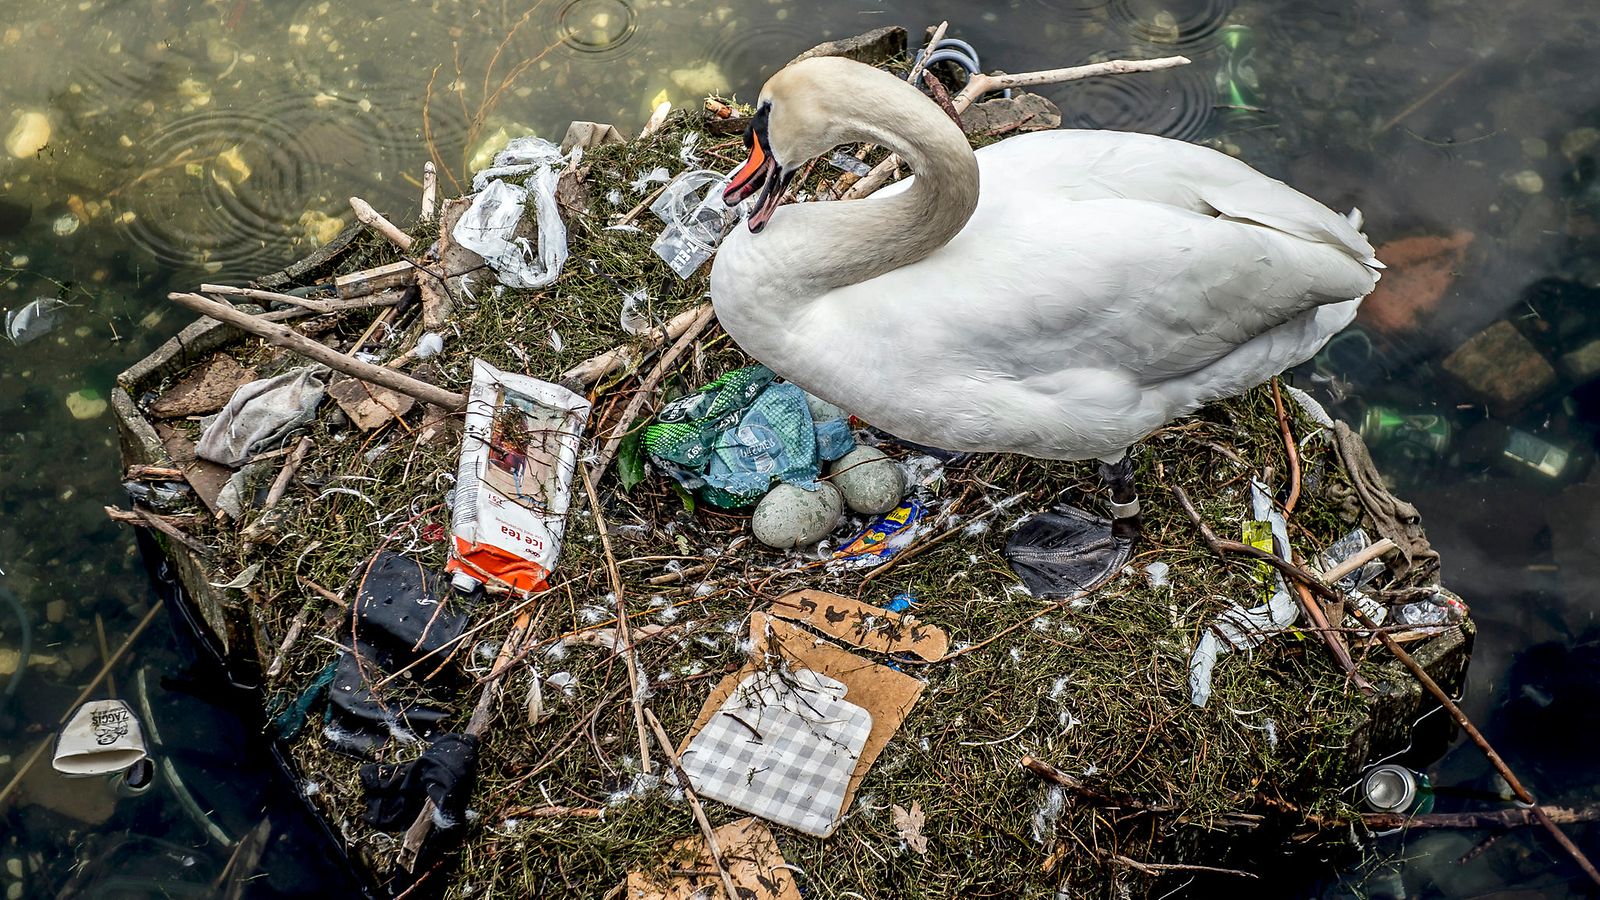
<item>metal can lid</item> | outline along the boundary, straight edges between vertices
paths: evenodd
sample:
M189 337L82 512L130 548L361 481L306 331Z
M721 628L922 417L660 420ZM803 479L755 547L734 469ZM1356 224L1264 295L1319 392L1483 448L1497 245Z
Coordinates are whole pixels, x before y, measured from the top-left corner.
M1363 802L1371 809L1381 812L1399 812L1408 810L1417 796L1417 779L1414 773L1400 765L1386 764L1369 769L1362 781Z

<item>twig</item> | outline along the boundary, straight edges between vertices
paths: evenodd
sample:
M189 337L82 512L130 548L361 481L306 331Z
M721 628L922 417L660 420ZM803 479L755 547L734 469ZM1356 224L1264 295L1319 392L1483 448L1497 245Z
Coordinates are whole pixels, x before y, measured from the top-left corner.
M1399 548L1390 538L1382 538L1352 555L1322 574L1322 578L1330 584L1336 584L1342 579L1365 565L1369 562Z
M1290 483L1289 494L1283 505L1284 513L1286 517L1293 512L1301 493L1301 469L1297 443L1294 437L1280 392L1279 379L1275 376L1270 382L1277 420L1283 437L1290 471Z
M421 207L419 215L420 220L424 222L431 222L437 214L437 194L438 188L437 167L430 159L423 166Z
M99 686L101 682L109 676L111 670L164 607L164 599L158 599L110 657L106 659L101 668L67 708L57 723L58 727L65 725L75 711ZM0 809L4 809L7 802L23 779L47 749L54 745L55 741L52 735L44 738L17 769L10 781L0 791Z
M1134 798L1116 796L1088 786L1078 779L1063 772L1054 766L1025 754L1019 761L1019 766L1042 779L1066 788L1100 806L1129 809L1144 812L1171 812L1174 807L1149 804Z
M423 844L431 832L434 821L435 803L429 798L405 834L398 854L397 861L407 872L412 872ZM485 684L464 732L477 738L486 732L497 701L503 691L504 679L497 679ZM530 614L524 610L518 617L502 644L497 655L497 662L506 660L515 654L528 636L530 628Z
M357 219L370 227L403 251L409 249L414 239L396 226L364 200L358 197L349 197L349 203Z
M98 648L103 663L107 662L110 658L109 646L102 616L97 612L95 616L95 625ZM108 674L106 683L108 696L112 699L116 699L118 693L114 676Z
M1150 863L1138 861L1120 854L1113 854L1108 858L1113 862L1134 869L1148 875L1157 876L1169 872L1197 872L1229 875L1252 879L1259 879L1259 875L1241 870L1190 864L1162 863Z
M331 313L382 306L394 306L400 302L398 297L379 295L340 300L325 300L305 298L271 291L214 284L201 284L200 293L227 296L235 296L270 302L280 302L319 313Z
M465 407L465 396L385 368L367 363L343 354L286 327L261 321L228 305L196 294L171 292L169 299L188 309L224 322L280 346L286 347L310 359L362 380L388 388L449 410Z
M310 605L303 605L294 617L275 655L266 671L266 677L270 679L275 678L281 673L285 657L290 648L296 643L309 617L311 609Z
M1361 822L1370 829L1383 830L1398 828L1511 828L1542 824L1531 808L1510 808L1491 811L1421 814L1408 815L1404 814L1367 812L1361 815ZM1546 807L1544 812L1552 822L1562 824L1577 824L1600 820L1600 804L1580 808ZM1318 824L1332 824L1322 820L1312 819Z
M1520 782L1504 761L1449 695L1405 649L1386 632L1382 630L1358 606L1352 605L1347 610L1361 625L1373 631L1389 652L1405 666L1443 707L1484 754L1521 802L1527 805L1540 823L1596 884L1600 886L1600 872L1550 817ZM1221 559L1227 552L1261 560L1330 600L1343 602L1342 595L1305 569L1250 545L1218 538L1202 520L1193 504L1181 487L1173 485L1172 489L1184 511L1196 526L1209 549Z
M683 791L698 825L701 829L709 852L721 878L728 900L739 900L741 896L723 860L722 852L710 823L686 773L682 767L673 745L659 720L652 711L645 709L644 714Z
M631 701L641 753L641 771L645 774L652 773L645 722L645 709L640 687L635 645L627 614L623 583L611 546L607 529L595 487L587 467L579 466L594 520L600 539L615 597L618 634L630 683Z
M671 347L663 353L633 395L591 469L593 481L600 482L623 441L628 435L633 421L653 396L660 383L673 365L715 319L715 311L708 303L696 308L699 314Z
M108 506L104 508L108 516L115 521L138 525L144 525L155 529L205 559L210 560L213 552L162 517L135 505L131 512Z
M1058 83L1106 75L1156 71L1189 64L1190 60L1180 55L1147 60L1115 60L1090 65L997 76L984 74L975 74L951 102L958 114L964 112L978 97L990 92L1012 88ZM900 162L898 156L891 154L842 195L842 199L858 199L872 193L884 184Z
M624 344L591 358L564 372L559 380L584 386L592 384L606 377L616 370L632 363L636 354L642 349L645 353L668 341L677 339L694 324L711 304L705 303L672 317L661 329L654 329L637 344Z
M1383 134L1430 102L1474 67L1477 61L1473 60L1463 65L1433 88L1427 92L1400 112L1386 121L1374 132L1374 136Z

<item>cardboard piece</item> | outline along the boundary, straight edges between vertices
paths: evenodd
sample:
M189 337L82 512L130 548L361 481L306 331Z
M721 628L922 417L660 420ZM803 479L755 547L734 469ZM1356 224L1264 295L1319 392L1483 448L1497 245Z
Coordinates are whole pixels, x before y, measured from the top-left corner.
M188 373L148 407L149 415L158 418L177 418L215 412L223 408L238 387L255 379L257 374L254 369L246 368L226 354L217 354Z
M866 710L872 716L872 726L847 789L841 811L848 810L866 774L908 714L926 685L921 680L865 659L826 642L794 624L758 611L750 615L751 658L741 669L725 677L713 689L676 752L683 754L690 742L718 711L746 677L765 667L768 655L775 656L791 667L808 669L843 683L846 689L845 700Z
M409 412L417 401L410 396L348 376L340 376L335 378L328 388L328 394L361 430L369 431Z
M165 423L155 423L155 430L174 466L180 470L199 498L213 515L222 515L217 501L222 490L232 476L232 470L219 464L197 458L195 454L195 444L183 431Z
M773 600L770 612L774 616L807 624L826 634L861 648L885 654L910 653L930 662L943 658L950 644L947 634L939 627L922 622L908 614L895 613L855 599L821 591L801 590Z
M801 900L798 886L770 830L759 819L748 817L712 829L727 868L743 900ZM624 897L628 900L693 900L706 896L722 896L723 886L703 837L695 836L676 844L657 872L629 872Z

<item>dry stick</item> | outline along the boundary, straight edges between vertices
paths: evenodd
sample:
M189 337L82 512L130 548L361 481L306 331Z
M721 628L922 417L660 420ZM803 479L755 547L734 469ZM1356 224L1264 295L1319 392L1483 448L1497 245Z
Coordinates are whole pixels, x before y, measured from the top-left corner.
M586 386L602 379L618 369L631 363L638 349L638 345L624 344L589 359L562 373L560 380ZM675 340L687 331L712 304L705 303L672 317L661 329L653 329L641 342L644 353L652 350L669 340Z
M227 296L235 296L270 302L281 302L319 313L330 313L384 306L395 306L400 298L377 295L345 300L324 300L304 298L272 291L213 284L201 284L200 293Z
M432 160L425 162L423 166L421 208L419 217L422 222L431 222L437 214L437 196L438 188L437 169Z
M1490 811L1409 815L1393 813L1362 813L1361 822L1372 830L1385 830L1395 828L1512 828L1541 824L1532 810L1523 807ZM1552 822L1567 824L1585 823L1600 820L1600 804L1580 808L1546 807L1544 811Z
M151 607L119 647L103 664L101 668L65 711L57 723L58 727L65 725L69 718L109 674L111 670L149 625L164 606L164 599L159 599ZM0 791L0 809L4 809L7 801L30 770L47 749L54 744L54 735L45 737L35 749L19 767L9 782Z
M1327 611L1305 586L1296 582L1289 582L1290 586L1301 609L1314 626L1340 668L1357 688L1367 694L1375 694L1376 688L1360 674L1340 633L1332 629ZM1278 379L1275 377L1270 381L1276 416L1285 448L1290 474L1290 490L1283 507L1286 522L1299 499L1301 487L1301 464L1296 441L1279 388ZM1281 548L1287 556L1289 548Z
M397 855L397 861L408 872L412 872L421 848L433 827L435 805L430 797L425 803L412 824L405 833L401 848ZM504 679L496 679L485 685L464 732L476 738L481 737L487 730L496 702L503 691ZM528 635L531 617L525 610L516 620L510 632L502 643L497 656L497 663L508 659L516 653Z
M1063 772L1051 764L1025 754L1019 761L1019 766L1042 779L1066 788L1101 806L1123 808L1143 812L1171 812L1175 807L1149 804L1135 798L1115 796L1088 786L1078 779Z
M1170 872L1197 872L1229 875L1252 879L1260 879L1257 874L1241 870L1191 864L1157 863L1141 862L1120 854L1112 854L1109 858L1112 862L1131 868L1151 876L1158 876Z
M396 226L364 200L358 197L349 197L349 203L357 219L370 227L403 251L409 249L414 239Z
M268 679L275 678L281 673L286 654L298 639L301 634L309 616L311 609L309 605L303 605L294 617L288 630L266 672Z
M98 611L95 615L95 624L98 648L103 664L111 658L102 615ZM108 674L106 682L108 698L116 699L118 693L114 676Z
M529 595L516 605L491 617L487 620L464 631L461 635L444 642L438 647L421 655L415 660L387 675L373 684L371 690L375 691L384 687L397 678L431 658L448 650L452 652L464 642L471 639L487 628L511 616L520 614L535 602L553 591L553 587ZM337 595L329 594L330 598L337 599ZM341 599L339 605L345 605ZM499 675L497 671L491 675Z
M671 367L715 319L715 312L708 303L696 308L699 314L671 347L663 353L624 409L611 437L607 440L596 462L591 468L593 481L599 482L614 459L620 445L630 432L633 421L653 396L657 388Z
M1385 122L1374 132L1374 136L1382 135L1399 123L1426 105L1451 85L1462 77L1477 63L1475 59L1462 66L1441 82L1403 110Z
M717 841L712 827L686 773L682 767L673 745L659 720L652 711L646 709L644 713L659 744L680 784L696 821L702 831L709 852L721 878L728 900L738 900L741 896L724 862L721 849Z
M388 388L449 410L456 410L465 406L465 396L385 368L367 363L343 354L286 327L266 322L223 303L190 293L171 293L169 299L188 309L224 322L349 375Z
M108 516L115 521L151 527L177 542L208 561L212 556L212 550L194 539L162 517L136 506L130 512L114 507L108 506L104 508Z
M1380 540L1357 552L1322 574L1322 579L1330 584L1336 584L1345 577L1375 559L1397 549L1398 545L1390 538L1381 538Z
M632 706L641 753L641 772L651 774L651 767L645 723L645 710L640 689L635 644L628 617L623 583L611 546L607 529L594 484L586 466L580 468L591 510L600 539L614 593L617 613L617 626L630 685Z
M977 74L972 76L966 85L951 102L957 113L964 112L978 97L990 92L1012 88L1059 83L1106 75L1156 71L1189 64L1190 60L1179 55L1148 60L1115 60L1089 65L1004 75ZM892 155L880 163L843 195L841 199L857 199L867 196L884 184L900 162L898 155Z
M1284 442L1290 470L1290 487L1288 496L1283 505L1285 516L1291 514L1297 503L1301 492L1301 469L1297 443L1294 437L1280 392L1279 380L1275 375L1270 383L1277 419Z
M1505 762L1452 699L1408 652L1386 632L1382 630L1359 607L1352 605L1347 611L1363 626L1373 631L1391 654L1408 669L1477 745L1519 799L1595 883L1600 886L1600 873L1586 856L1559 827L1520 782ZM1333 601L1342 601L1343 597L1338 590L1329 586L1305 569L1253 546L1217 537L1204 522L1195 506L1180 486L1172 485L1172 490L1186 514L1199 531L1208 548L1220 558L1232 553L1263 561L1317 593Z

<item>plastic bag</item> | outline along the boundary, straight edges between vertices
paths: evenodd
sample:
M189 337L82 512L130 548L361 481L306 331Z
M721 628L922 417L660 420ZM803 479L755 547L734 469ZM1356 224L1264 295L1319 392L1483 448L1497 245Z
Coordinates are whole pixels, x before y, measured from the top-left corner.
M5 327L7 336L14 344L22 345L41 337L58 327L63 319L61 312L68 304L63 300L52 298L39 298L18 309L8 310L5 317Z
M566 230L558 210L554 194L559 175L547 166L538 169L525 188L499 180L492 181L474 197L472 204L452 229L452 238L460 245L478 254L494 269L501 283L508 287L528 289L541 287L554 281L565 263L568 252ZM538 233L537 254L526 238L516 236L530 192L534 201Z
M722 191L728 180L726 176L707 170L689 170L677 176L651 206L651 211L667 225L651 249L669 265L680 278L687 279L714 254L722 239L738 221L737 213L722 202Z

